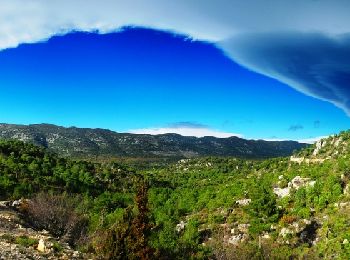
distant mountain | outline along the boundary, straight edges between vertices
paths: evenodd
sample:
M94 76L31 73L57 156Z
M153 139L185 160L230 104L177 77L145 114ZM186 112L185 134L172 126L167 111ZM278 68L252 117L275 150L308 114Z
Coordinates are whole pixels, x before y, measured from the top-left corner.
M96 129L69 127L69 128L48 124L22 125L4 124L0 124L0 138L5 139L15 139L43 146L63 156L83 157L96 156L127 157L163 157L186 158L205 156L229 156L249 158L263 158L285 156L291 155L293 151L307 147L309 145L291 141L277 141L247 140L236 137L223 138L209 137L187 137L176 134L153 135L139 134L119 133L104 129Z

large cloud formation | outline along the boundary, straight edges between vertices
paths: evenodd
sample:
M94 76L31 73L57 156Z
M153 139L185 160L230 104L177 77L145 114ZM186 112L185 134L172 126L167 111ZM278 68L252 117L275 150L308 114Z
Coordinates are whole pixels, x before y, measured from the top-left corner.
M308 95L329 101L343 109L349 114L350 110L350 34L345 34L331 37L320 33L304 33L280 33L258 34L241 35L235 38L225 41L222 45L229 55L235 58L236 61L253 70L279 80Z
M19 44L41 41L57 34L62 34L73 30L107 32L115 31L124 26L142 26L185 34L196 39L213 42L234 60L250 69L281 81L308 95L331 102L350 114L350 92L348 85L350 81L350 67L349 63L350 53L350 1L346 0L269 0L265 1L255 0L140 0L0 0L0 49L14 47Z

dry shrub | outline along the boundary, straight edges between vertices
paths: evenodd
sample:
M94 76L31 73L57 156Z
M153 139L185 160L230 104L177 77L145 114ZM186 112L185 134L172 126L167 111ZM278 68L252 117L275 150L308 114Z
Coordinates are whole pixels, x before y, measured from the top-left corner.
M76 209L82 199L78 196L74 197L65 194L61 195L55 195L44 193L40 193L31 200L27 201L26 205L22 205L22 211L25 215L29 223L31 223L36 229L44 229L48 231L52 234L61 238L62 241L73 245L77 245L81 241L85 239L87 232L88 220L86 216L78 213Z
M296 221L298 218L297 216L291 215L283 215L281 219L280 220L281 224L285 224L289 225Z

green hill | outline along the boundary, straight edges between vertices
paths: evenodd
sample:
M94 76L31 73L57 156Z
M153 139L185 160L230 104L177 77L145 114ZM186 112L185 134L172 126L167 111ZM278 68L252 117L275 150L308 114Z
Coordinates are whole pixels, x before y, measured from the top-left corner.
M207 156L230 156L246 158L267 158L283 156L288 156L295 150L300 150L308 145L292 141L272 142L258 140L247 140L236 137L225 138L205 137L201 138L191 137L187 137L175 134L153 135L142 135L122 133L117 133L109 130L99 129L78 128L74 127L66 128L53 125L44 124L34 125L18 125L0 124L0 138L7 139L15 139L43 146L63 156L86 157L100 156L103 157L149 157L188 158Z

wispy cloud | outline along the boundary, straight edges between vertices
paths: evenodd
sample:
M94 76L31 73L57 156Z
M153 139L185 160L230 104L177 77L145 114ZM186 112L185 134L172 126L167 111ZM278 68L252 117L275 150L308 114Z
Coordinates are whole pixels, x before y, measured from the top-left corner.
M294 124L296 125L291 125L288 129L288 131L295 131L302 130L304 127L303 126L299 124Z
M311 137L302 139L293 139L277 138L278 137L274 138L275 137L269 138L264 138L261 140L270 141L296 141L300 143L303 143L312 144L316 142L321 139L329 137L330 136L319 136L315 137Z
M303 143L307 143L312 144L322 139L329 137L330 136L320 136L316 137L312 137L304 139L301 139L297 140L298 142Z
M172 123L164 127L143 128L141 129L132 129L128 131L129 133L140 134L146 134L155 135L171 133L179 134L183 136L193 136L197 137L212 136L220 138L225 138L235 136L239 137L243 137L243 135L237 133L227 132L211 128L205 125L199 123L191 122L175 122L177 123Z

